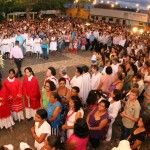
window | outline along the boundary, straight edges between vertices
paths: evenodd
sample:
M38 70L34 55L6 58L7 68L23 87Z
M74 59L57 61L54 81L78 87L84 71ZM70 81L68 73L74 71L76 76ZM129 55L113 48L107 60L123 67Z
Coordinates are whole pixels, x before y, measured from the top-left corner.
M113 21L113 18L109 18L109 21Z

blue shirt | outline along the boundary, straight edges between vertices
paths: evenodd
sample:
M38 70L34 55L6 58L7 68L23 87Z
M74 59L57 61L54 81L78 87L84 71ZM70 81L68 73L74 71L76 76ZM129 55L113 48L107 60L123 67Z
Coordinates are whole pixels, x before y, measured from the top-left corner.
M48 119L52 118L55 108L59 106L60 107L62 108L61 104L62 103L58 102L53 105L50 101L47 108L48 118ZM51 124L52 128L56 128L60 126L60 116L61 112L60 112L57 117L55 121L51 122Z
M90 41L94 41L95 38L94 35L90 35L89 39Z
M21 35L16 37L16 41L20 41L19 42L20 47L22 45L24 40L25 40L23 36Z

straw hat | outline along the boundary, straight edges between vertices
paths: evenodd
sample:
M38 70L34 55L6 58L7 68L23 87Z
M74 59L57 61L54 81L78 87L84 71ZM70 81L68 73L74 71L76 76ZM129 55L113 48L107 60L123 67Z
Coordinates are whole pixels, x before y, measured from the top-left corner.
M113 150L131 150L129 141L125 140L121 140L123 141L120 141L118 147L115 147L111 149Z

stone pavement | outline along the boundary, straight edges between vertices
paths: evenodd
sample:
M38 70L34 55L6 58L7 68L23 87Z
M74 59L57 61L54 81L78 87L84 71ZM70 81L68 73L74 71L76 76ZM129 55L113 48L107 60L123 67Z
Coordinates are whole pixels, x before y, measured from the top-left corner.
M32 58L27 57L23 62L23 65L22 70L24 70L24 68L28 66L32 67L33 71L35 72L35 76L36 76L40 84L40 86L42 86L44 81L45 75L45 73L48 67L52 66L56 68L57 70L57 75L58 73L58 69L63 66L67 66L67 70L70 77L73 77L74 76L75 66L79 66L86 65L90 66L90 60L92 53L90 52L86 52L82 53L76 54L71 54L69 53L61 55L58 53L54 56L50 56L50 58L49 60L45 60ZM8 130L4 129L0 130L0 145L9 144L11 144L10 143L14 145L16 150L18 150L19 144L22 141L27 143L31 146L33 147L34 145L34 141L32 137L30 132L30 128L34 125L34 120L30 121L25 120L21 122L15 122L14 129L14 134L10 134ZM120 119L118 118L114 125L113 130L113 137L111 142L101 146L100 150L111 150L111 148L118 145L120 133L120 126L117 125L120 123ZM3 78L6 78L8 75L8 70L11 68L15 68L15 66L14 64L10 65L10 61L6 59L5 63L5 67L6 68L2 69ZM148 140L144 146L143 144L142 150L148 150ZM57 77L59 78L58 74Z

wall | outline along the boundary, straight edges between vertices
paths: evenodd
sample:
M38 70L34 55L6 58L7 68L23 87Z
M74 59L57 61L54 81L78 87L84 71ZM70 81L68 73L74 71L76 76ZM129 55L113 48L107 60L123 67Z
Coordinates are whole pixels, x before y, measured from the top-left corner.
M77 17L84 19L88 19L90 12L89 10L84 9L80 9L79 13L79 17L78 15ZM77 9L75 8L69 8L71 9L67 9L66 14L67 16L76 17L76 16L77 12Z
M148 15L146 14L132 12L124 11L110 9L94 8L90 10L90 15L105 16L109 17L118 18L129 20L131 20L139 22L143 22L147 23L148 21Z

